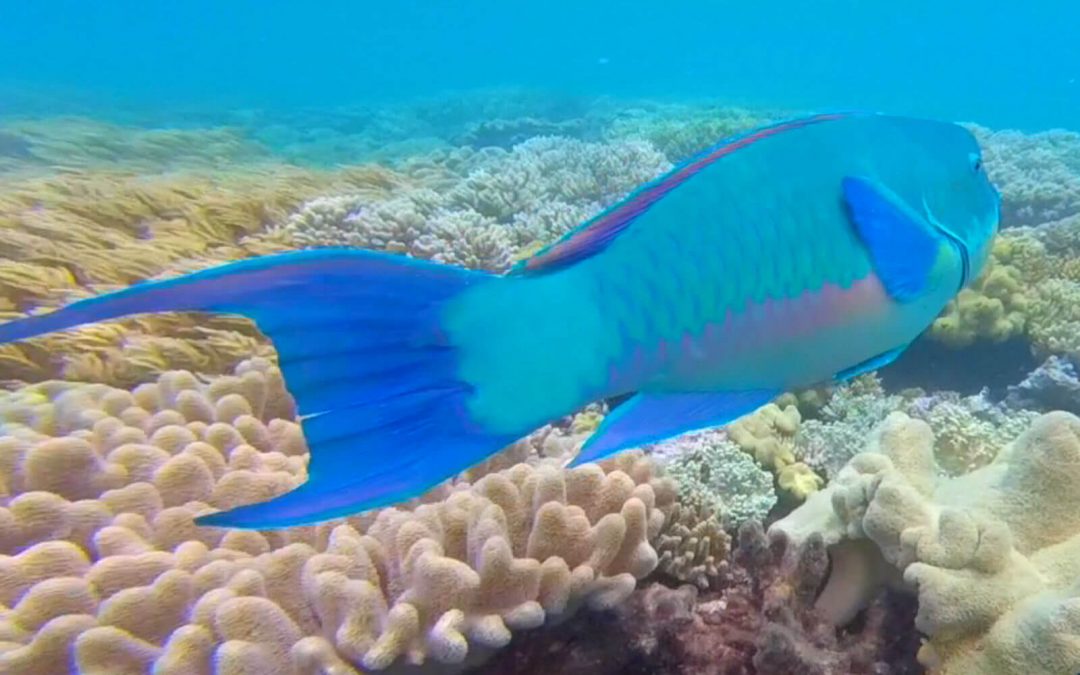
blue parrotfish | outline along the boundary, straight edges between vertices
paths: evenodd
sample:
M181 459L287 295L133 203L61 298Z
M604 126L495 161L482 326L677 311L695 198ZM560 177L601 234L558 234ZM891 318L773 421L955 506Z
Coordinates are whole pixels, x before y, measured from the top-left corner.
M726 139L677 165L501 276L382 252L338 248L302 250L240 261L79 301L53 312L0 324L0 343L138 313L184 311L230 313L250 318L274 344L311 453L307 481L293 491L265 502L200 517L199 524L266 529L322 522L413 498L531 432L596 400L631 396L608 415L571 463L581 464L686 432L730 423L792 389L846 380L892 362L984 267L999 223L1000 197L984 171L979 145L966 128L952 123L869 113L837 113L789 120Z

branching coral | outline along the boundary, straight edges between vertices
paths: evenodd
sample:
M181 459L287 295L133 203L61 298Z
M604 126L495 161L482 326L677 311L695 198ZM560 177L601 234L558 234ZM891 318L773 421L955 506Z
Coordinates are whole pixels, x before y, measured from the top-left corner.
M438 489L431 497L336 524L265 533L194 527L193 516L208 510L263 500L295 486L303 479L307 453L279 372L267 361L244 363L234 376L206 381L177 370L132 390L53 381L19 389L0 398L0 488L0 603L0 671L15 673L51 672L71 662L82 672L346 673L420 662L458 664L509 641L511 630L534 626L584 605L607 609L625 598L659 562L653 544L676 501L671 482L655 476L650 462L631 452L606 465L565 471L550 463L520 464Z
M1080 620L1074 610L1079 591L1074 581L1080 572L1080 494L1075 489L1080 477L1080 418L1060 411L1039 417L1025 434L987 466L957 478L942 478L935 463L933 434L926 424L895 412L878 428L867 452L856 456L824 491L772 527L799 542L820 535L828 545L865 539L875 545L882 561L903 572L904 581L918 594L917 627L931 637L918 656L934 673L1073 673L1080 665ZM829 584L842 585L846 581L834 573ZM866 595L855 592L848 597L855 604Z
M776 501L772 475L757 465L752 457L730 440L726 432L718 429L686 434L648 449L655 456L672 458L665 465L666 472L678 483L682 503L690 508L721 516L726 528L733 530L746 521L752 519L763 520Z
M180 169L202 168L209 169L220 167L223 163L250 164L269 160L272 154L265 146L246 138L236 128L146 128L118 125L83 117L7 118L0 128L6 143L14 152L0 153L0 170L25 171L28 166L78 168L122 167L147 173Z
M988 174L1002 192L1002 218L1004 227L1038 224L1080 213L1080 134L1060 130L1030 135L1015 131L992 131L975 126L974 130L984 150Z
M403 191L386 200L374 200L362 195L331 196L312 200L282 226L282 230L302 245L345 245L396 251L417 257L490 270L505 269L521 248L537 242L549 242L641 183L664 171L669 166L662 156L646 143L625 141L618 143L596 144L561 138L537 137L521 143L508 152L490 148L480 153L458 152L403 167L427 187Z
M988 401L984 394L966 397L948 393L915 398L905 409L908 414L929 424L935 438L935 459L939 467L952 476L966 474L993 461L1002 450L1019 436L1037 418L1037 413L1021 408L1008 408Z

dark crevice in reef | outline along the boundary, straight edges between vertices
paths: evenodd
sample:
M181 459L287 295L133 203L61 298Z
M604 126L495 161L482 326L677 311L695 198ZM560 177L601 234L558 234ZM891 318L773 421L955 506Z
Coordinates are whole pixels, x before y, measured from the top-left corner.
M918 675L924 672L914 659L921 639L914 627L915 597L887 592L880 593L847 627L837 628L820 617L812 605L830 570L824 541L813 537L802 547L791 547L783 536L767 537L759 524L749 522L740 529L728 564L712 588L703 591L689 586L672 587L671 582L655 576L643 581L627 601L607 612L582 610L564 623L516 633L511 644L469 675Z
M1004 397L1006 388L1022 381L1040 362L1032 353L1029 343L1023 339L1013 339L1001 343L979 342L962 349L952 348L925 337L919 339L894 363L878 371L886 390L893 391L916 387L928 391L949 390L965 395L976 395L984 388L989 388L991 398L996 400Z
M917 340L892 364L877 371L886 390L892 392L913 388L920 388L926 391L955 391L962 395L974 395L988 387L991 400L1003 399L1008 386L1018 384L1042 362L1033 354L1029 343L1021 337L999 343L981 341L961 349L946 346L934 340L923 337ZM629 393L607 399L606 404L612 409L627 401L634 393Z

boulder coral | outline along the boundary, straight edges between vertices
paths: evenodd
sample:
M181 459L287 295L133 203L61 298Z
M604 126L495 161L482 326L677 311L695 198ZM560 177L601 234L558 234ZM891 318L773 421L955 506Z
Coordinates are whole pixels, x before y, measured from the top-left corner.
M265 359L243 362L234 375L206 380L184 371L171 371L130 391L100 385L49 381L0 395L0 671L7 673L64 673L71 665L86 673L351 673L426 664L460 667L509 642L512 632L568 615L580 607L610 608L626 598L658 564L657 541L677 503L673 482L659 476L641 453L627 453L607 463L565 470L554 460L515 465L454 482L408 504L328 524L268 532L196 527L193 516L278 495L304 480L307 451L279 370Z
M867 451L853 458L828 487L770 529L798 543L821 537L837 556L822 596L831 604L831 614L841 620L851 617L891 570L902 574L902 584L918 596L916 627L930 638L919 651L919 660L935 675L979 673L983 675L1072 673L1080 669L1080 587L1080 491L1080 418L1060 411L1040 416L1021 437L988 465L960 477L943 477L934 460L934 437L928 424L894 412L876 431Z

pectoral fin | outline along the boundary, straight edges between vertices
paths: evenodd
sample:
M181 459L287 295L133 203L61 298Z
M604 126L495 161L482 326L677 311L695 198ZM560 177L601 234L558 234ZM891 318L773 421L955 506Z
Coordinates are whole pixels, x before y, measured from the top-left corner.
M932 224L883 184L862 177L845 177L842 182L843 197L851 220L860 238L868 250L878 276L890 296L898 302L908 302L920 296L926 289L943 243L947 242Z
M658 441L690 431L726 424L754 411L782 393L774 390L751 390L736 392L639 393L610 413L569 465L573 466L600 460L623 450Z

